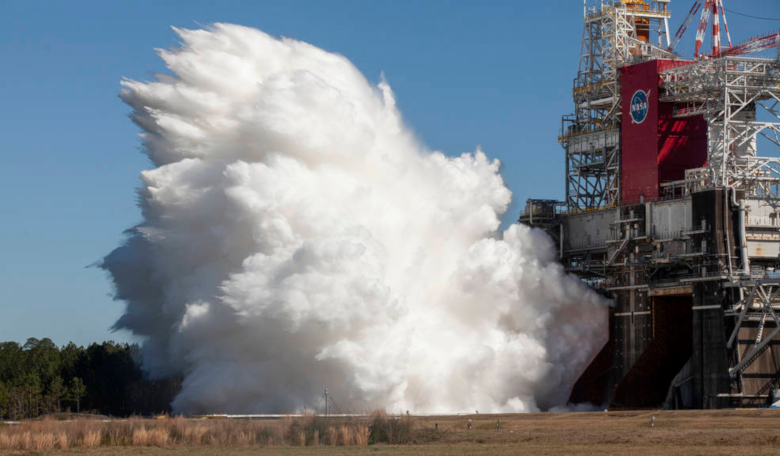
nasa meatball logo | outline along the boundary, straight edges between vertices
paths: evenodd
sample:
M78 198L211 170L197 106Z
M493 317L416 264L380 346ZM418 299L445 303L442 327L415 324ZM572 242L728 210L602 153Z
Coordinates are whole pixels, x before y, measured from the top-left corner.
M631 100L630 113L632 119L632 123L639 124L643 123L647 117L649 109L649 98L650 90L647 93L642 90L637 90L634 94Z

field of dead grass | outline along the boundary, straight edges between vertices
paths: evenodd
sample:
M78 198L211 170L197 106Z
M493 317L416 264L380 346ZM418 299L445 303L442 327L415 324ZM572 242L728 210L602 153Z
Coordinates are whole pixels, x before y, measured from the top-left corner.
M129 448L195 448L199 447L220 448L304 446L366 446L369 442L369 425L373 423L369 419L351 420L326 420L316 416L267 421L231 420L226 419L194 420L185 418L100 420L82 419L67 421L48 420L28 421L0 427L0 452L51 452L57 450L88 450L108 448L112 451ZM395 419L378 413L375 418L385 422Z
M113 455L161 455L173 452L190 455L308 454L321 455L391 453L397 455L423 454L438 455L581 454L780 454L780 410L758 410L685 411L677 412L650 411L548 414L447 416L400 418L381 415L370 418L348 420L317 417L297 418L274 421L194 420L179 418L159 420L128 419L105 422L83 420L68 422L45 421L27 422L14 426L0 427L0 452L15 454L70 454L87 453L94 456ZM650 427L651 417L655 417L654 426ZM473 430L467 429L471 418ZM378 441L378 434L387 435Z

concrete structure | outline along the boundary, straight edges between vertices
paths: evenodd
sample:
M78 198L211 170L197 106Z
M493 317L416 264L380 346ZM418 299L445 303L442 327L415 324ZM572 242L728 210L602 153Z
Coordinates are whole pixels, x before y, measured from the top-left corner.
M780 277L776 272L780 267L780 159L758 156L758 146L780 146L780 60L747 58L734 49L764 49L780 43L780 36L764 35L760 44L721 48L718 27L713 28L713 53L686 60L672 53L668 28L669 1L623 0L586 7L580 67L573 91L575 114L563 118L560 141L566 152L566 201L529 200L519 221L546 230L556 241L563 266L615 301L610 313L609 341L574 387L570 400L622 407L712 408L769 404L780 385ZM722 13L719 0L705 0L705 15ZM684 24L698 11L694 6Z

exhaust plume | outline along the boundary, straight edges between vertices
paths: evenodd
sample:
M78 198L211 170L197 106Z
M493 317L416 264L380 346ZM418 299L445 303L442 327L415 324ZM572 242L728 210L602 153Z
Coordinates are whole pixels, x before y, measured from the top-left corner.
M155 169L143 172L139 200L144 221L129 232L127 240L101 263L115 281L116 298L126 302L126 312L114 326L143 337L143 366L152 377L183 375L183 387L173 404L174 411L188 413L240 413L291 412L315 405L326 386L343 409L366 410L376 406L422 412L525 412L565 405L570 389L594 353L606 342L606 302L573 277L567 276L556 262L554 245L543 233L517 224L499 233L499 219L512 198L499 173L500 164L479 150L453 157L425 149L403 123L390 87L384 80L374 88L346 58L291 39L276 39L256 29L217 23L204 30L174 29L182 41L179 49L157 50L172 74L159 74L153 82L123 81L120 98L133 108L132 120L141 127L144 149Z

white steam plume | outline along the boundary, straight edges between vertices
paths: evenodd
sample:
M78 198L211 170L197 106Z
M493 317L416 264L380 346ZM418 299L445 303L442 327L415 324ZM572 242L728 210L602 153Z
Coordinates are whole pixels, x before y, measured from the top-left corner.
M157 51L174 76L161 74L152 82L123 81L122 99L133 108L132 119L142 128L145 150L156 168L143 172L139 196L144 222L132 230L126 243L106 257L102 266L112 274L118 296L128 307L115 327L145 337L143 366L153 376L184 375L183 389L172 405L177 412L247 413L296 411L315 403L326 386L344 409L365 410L375 406L423 412L482 411L534 411L564 404L573 383L606 338L605 302L556 264L553 243L541 232L516 225L500 233L498 216L507 209L511 195L499 174L499 164L479 150L453 158L424 149L404 125L387 82L373 87L346 58L291 39L275 39L255 29L217 23L206 30L175 30L183 42L178 49Z

